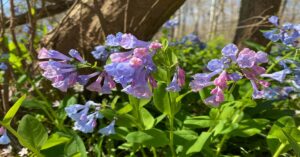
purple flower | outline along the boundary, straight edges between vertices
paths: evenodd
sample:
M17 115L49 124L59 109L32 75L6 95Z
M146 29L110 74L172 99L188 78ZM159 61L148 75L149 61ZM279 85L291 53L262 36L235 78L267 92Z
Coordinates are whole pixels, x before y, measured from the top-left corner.
M236 56L238 52L238 49L236 45L234 44L229 44L225 46L222 50L223 57L224 56L230 58L234 61L236 60Z
M225 70L223 71L222 72L214 81L214 85L215 85L221 88L221 89L225 89L227 86L227 81L229 80L228 77L228 76Z
M263 36L268 39L274 42L277 42L279 39L280 41L281 35L277 33L279 32L276 30L269 30L271 31L267 31L263 33Z
M213 95L205 99L205 103L211 105L215 106L213 107L218 107L220 103L224 101L224 95L222 89L219 87L217 87L211 91L211 95L212 93Z
M100 45L100 46L95 47L95 50L91 52L94 58L101 61L106 61L110 53L108 52L110 51L107 51L105 46Z
M252 97L255 99L260 99L264 97L264 91L262 90L260 91L257 86L256 82L254 80L250 80L251 84L253 88L253 92Z
M91 133L96 126L97 122L96 123L97 119L99 119L103 118L103 115L99 112L100 106L101 108L100 104L98 104L92 101L89 101L84 104L86 105L77 104L69 106L66 107L65 110L68 116L69 117L73 120L75 121L73 129L78 130L85 133ZM90 113L89 112L93 107L95 111Z
M166 89L167 91L178 92L179 92L185 83L185 74L184 70L179 67L177 67L177 70L173 77L171 82Z
M126 93L134 96L140 99L143 98L149 99L152 95L152 93L149 87L147 80L147 72L141 68L136 71L133 79L131 84L124 88L122 91Z
M272 16L268 18L268 21L273 24L273 25L278 26L279 20L280 19L276 16Z
M215 84L211 81L211 78L219 73L218 71L215 71L211 73L199 73L194 75L193 77L194 81L193 79L190 83L190 86L194 92L198 91L204 88L205 87Z
M107 46L120 46L120 41L121 43L123 33L119 32L115 35L111 34L106 37L106 41L105 42Z
M81 54L77 51L78 50L72 49L69 51L69 55L73 57L74 58L75 58L82 63L85 63L87 61L83 60L83 58L79 55Z
M267 63L268 61L268 56L265 52L259 51L258 51L255 56L256 60L256 63Z
M45 61L39 63L40 68L44 70L43 76L47 78L48 80L52 81L52 85L56 88L60 89L61 91L66 92L68 88L72 87L76 82L77 78L77 74L76 70L74 66L66 63L65 62L51 61Z
M237 60L238 65L242 68L249 68L253 67L256 61L256 53L253 51L247 48L244 48L239 54Z
M168 21L164 23L163 27L167 29L170 29L178 25L179 23L178 19L172 19L168 20Z
M149 43L147 42L142 41L137 39L134 35L130 34L123 34L122 37L120 44L120 46L124 48L125 49L131 49L141 47L148 47L149 45Z
M95 72L87 75L78 75L77 78L77 82L82 85L86 85L88 83L89 79L90 79L100 74L99 72Z
M115 84L111 76L109 76L106 72L102 72L98 77L95 82L92 83L88 86L87 87L88 90L97 92L101 92L103 94L109 94L111 93L111 89L115 88Z
M95 80L97 81L95 81L86 87L89 91L100 92L101 92L102 86L101 88L101 83L103 78L100 74L97 79Z
M0 140L0 145L6 145L10 143L10 140L7 134L7 132L5 128L1 127L0 130L1 130L0 135L1 135Z
M223 70L223 68L226 66L224 64L221 60L217 59L213 59L209 61L207 67L210 71Z
M277 72L275 72L271 74L263 74L259 76L264 77L268 77L274 80L278 81L282 83L284 80L287 74L289 74L292 72L288 69L285 69Z
M38 55L38 59L52 59L67 60L65 61L71 60L71 58L57 51L53 50L47 50L46 48L42 48L39 52Z
M0 70L7 70L8 67L7 66L5 63L0 63Z
M109 125L99 130L98 132L106 136L113 134L115 134L115 127L114 129L115 125L115 120L113 120Z
M228 76L230 80L237 81L241 79L242 79L243 75L242 77L239 73L234 72L236 73L229 74Z

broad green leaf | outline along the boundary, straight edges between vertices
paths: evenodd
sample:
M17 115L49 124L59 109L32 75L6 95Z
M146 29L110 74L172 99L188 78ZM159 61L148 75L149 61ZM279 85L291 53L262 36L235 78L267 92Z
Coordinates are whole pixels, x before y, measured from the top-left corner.
M291 146L296 154L296 156L300 157L298 156L300 156L300 147L298 143L300 143L300 140L296 141L291 135L286 132L287 131L282 130L282 131L287 138ZM299 130L296 130L298 131L298 134L300 137Z
M125 114L129 112L133 109L131 104L128 104L126 105L117 111L117 115L118 114L120 115Z
M284 133L283 131L284 131L290 135L295 139L300 141L300 132L296 127L296 126L295 122L293 118L289 116L284 116L286 117L281 117L281 118L277 120L271 128L267 137L267 143L269 148L273 154L275 153L282 143L288 143L289 141L287 137ZM286 151L292 148L289 145L288 144L285 149L285 151ZM283 151L282 153L284 153Z
M202 132L200 136L199 136L194 144L190 147L186 153L186 154L197 153L195 152L200 152L206 143L209 142L209 138L211 137L212 133L210 132Z
M215 120L211 120L209 116L197 116L193 117L188 117L183 121L185 122L183 122L186 127L193 128L205 128L209 127L213 125L213 121Z
M74 132L72 132L72 135L73 139L65 148L65 156L76 157L74 156L83 157L87 157L86 149L84 143L80 137Z
M27 95L23 95L22 97L18 99L16 103L11 107L4 117L3 122L4 123L8 125L12 122L11 121L17 112L21 105L24 100L25 100L26 96Z
M143 124L145 128L146 129L150 129L154 126L155 120L149 111L144 108L141 108L140 110L143 123L145 124Z
M142 144L147 146L160 147L167 145L169 142L169 141L165 133L161 130L153 128L153 129L146 130L142 131L138 131L129 133L126 137L126 139L128 142Z
M54 133L54 135L53 133L42 147L41 150L47 149L61 144L68 142L72 139L69 138L64 136L62 136L58 133Z
M261 132L266 126L269 122L269 120L265 119L244 119L246 120L242 120L239 124L239 127L230 134L233 136L247 137L252 136Z
M21 120L17 131L20 136L26 140L26 142L37 149L39 149L44 145L48 138L48 135L46 130L42 124L34 117L30 115L25 115Z
M174 131L174 144L177 145L183 145L187 142L195 140L198 138L198 134L195 132L191 130L176 130L178 131Z
M168 94L165 89L167 87L165 83L159 82L158 83L158 87L155 89L154 90L153 101L154 105L159 111L168 115L170 115L171 114L170 109L170 104Z

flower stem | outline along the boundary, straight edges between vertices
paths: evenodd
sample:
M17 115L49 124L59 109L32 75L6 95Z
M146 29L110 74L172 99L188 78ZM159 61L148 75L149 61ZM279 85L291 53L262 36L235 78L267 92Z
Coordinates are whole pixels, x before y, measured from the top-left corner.
M174 140L173 142L174 136L174 132L173 134L174 126L174 111L173 106L174 108L173 102L171 98L170 93L168 93L169 102L170 106L170 112L168 117L169 121L169 125L170 129L169 136L170 141L169 145L172 155L172 157L175 157L176 155L174 148Z
M274 157L278 157L286 146L288 144L286 143L282 143L276 151L273 156Z
M176 155L174 148L174 141L173 143L174 135L173 131L174 127L174 118L175 117L171 116L169 118L170 127L170 131L169 135L170 141L169 146L171 150L172 156L173 157L177 156Z

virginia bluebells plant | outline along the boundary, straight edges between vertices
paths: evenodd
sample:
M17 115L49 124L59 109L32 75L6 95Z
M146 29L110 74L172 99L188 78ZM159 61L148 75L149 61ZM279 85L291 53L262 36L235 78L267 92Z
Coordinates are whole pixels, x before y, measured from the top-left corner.
M183 69L179 67L177 67L176 72L173 77L171 82L166 89L168 91L175 92L179 92L184 85L185 83L185 73Z

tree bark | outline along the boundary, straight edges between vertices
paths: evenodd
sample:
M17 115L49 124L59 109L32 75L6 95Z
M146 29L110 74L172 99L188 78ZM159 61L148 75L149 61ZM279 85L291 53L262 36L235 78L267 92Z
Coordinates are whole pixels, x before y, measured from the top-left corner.
M238 25L234 39L234 43L238 45L239 48L244 47L243 41L247 40L258 43L264 45L268 43L268 40L264 38L261 32L259 31L262 29L268 29L268 26L266 26L266 22L268 17L272 15L276 15L278 12L280 8L281 0L242 0L241 3Z
M71 49L76 49L84 53L85 56L88 60L91 56L89 52L93 49L93 47L103 42L106 35L119 32L125 32L134 34L138 38L144 40L150 40L159 29L164 22L186 1L184 0L82 0L73 5L70 9L59 25L43 39L42 46L49 48L55 49L64 53L68 52Z

